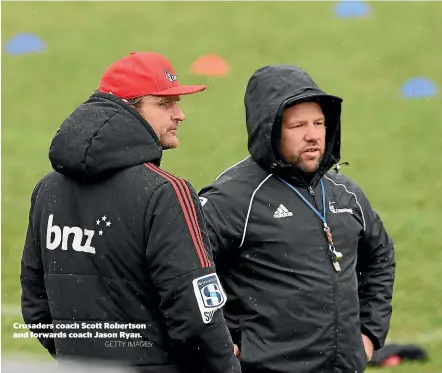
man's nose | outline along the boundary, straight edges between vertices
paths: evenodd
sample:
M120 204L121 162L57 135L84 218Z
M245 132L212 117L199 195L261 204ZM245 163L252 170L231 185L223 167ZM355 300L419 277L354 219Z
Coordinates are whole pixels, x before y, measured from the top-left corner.
M183 111L182 110L179 105L176 105L175 109L173 113L173 118L174 120L183 121L185 120L185 115Z
M320 128L313 123L309 123L306 129L305 137L306 141L318 141L320 137Z

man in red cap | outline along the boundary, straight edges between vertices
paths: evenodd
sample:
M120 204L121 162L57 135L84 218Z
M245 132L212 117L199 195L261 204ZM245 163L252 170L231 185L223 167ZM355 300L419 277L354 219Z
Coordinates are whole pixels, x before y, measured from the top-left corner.
M174 148L178 146L178 139L176 134L179 124L185 117L177 103L182 95L193 94L204 90L207 86L201 85L180 85L173 68L169 61L161 55L154 53L133 53L118 61L109 67L102 76L99 89L100 92L113 94L132 105L144 118L154 130L163 149Z
M113 360L134 366L141 372L169 373L188 372L241 372L222 312L226 296L216 273L197 195L190 183L159 168L163 150L178 146L177 129L185 117L178 104L180 96L203 91L205 86L181 86L170 62L163 56L153 53L132 53L109 67L102 76L98 90L66 118L51 143L49 158L54 170L39 181L32 194L28 230L21 263L22 309L24 321L51 355L58 359L96 359Z

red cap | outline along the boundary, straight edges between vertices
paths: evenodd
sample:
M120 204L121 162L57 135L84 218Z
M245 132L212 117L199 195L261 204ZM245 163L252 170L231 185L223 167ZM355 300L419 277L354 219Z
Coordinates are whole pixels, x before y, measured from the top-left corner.
M180 85L173 68L170 62L163 56L159 54L151 52L132 52L127 56L115 62L106 70L101 78L100 84L98 90L104 93L110 93L122 99L129 99L147 95L165 96L186 95L202 91L207 87L204 85Z

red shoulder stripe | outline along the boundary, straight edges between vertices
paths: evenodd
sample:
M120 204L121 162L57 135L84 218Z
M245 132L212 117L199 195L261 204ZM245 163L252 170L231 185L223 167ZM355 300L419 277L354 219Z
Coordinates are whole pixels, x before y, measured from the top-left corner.
M179 181L176 177L167 173L151 163L145 163L145 166L165 179L170 182L176 193L180 204L193 242L202 267L206 267L211 266L207 258L207 255L202 245L201 234L199 230L198 223L195 219L196 217L193 216L188 206L192 206L192 201L189 202L188 197L185 192L182 191L182 186Z

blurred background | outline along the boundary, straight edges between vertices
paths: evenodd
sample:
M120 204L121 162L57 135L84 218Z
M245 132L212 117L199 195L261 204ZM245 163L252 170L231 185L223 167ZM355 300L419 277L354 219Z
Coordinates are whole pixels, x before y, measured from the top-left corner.
M409 373L442 372L442 280L442 248L440 236L442 201L441 107L442 69L441 29L442 21L442 3L434 2L219 2L2 2L2 206L1 294L2 306L2 357L50 359L36 340L13 338L13 322L21 322L19 273L21 255L27 225L31 191L38 180L52 169L47 154L51 140L63 120L97 88L101 74L111 63L133 51L157 51L170 59L182 84L207 84L208 89L200 94L182 98L181 104L188 118L180 128L181 147L166 153L162 165L167 170L189 180L198 191L225 169L248 155L243 98L247 81L256 69L267 64L290 63L306 69L324 91L344 97L342 160L351 163L341 170L361 186L382 218L396 245L397 267L393 315L389 341L400 343L417 343L428 351L430 358L426 363L408 363L397 368L382 368L384 372L395 371Z

